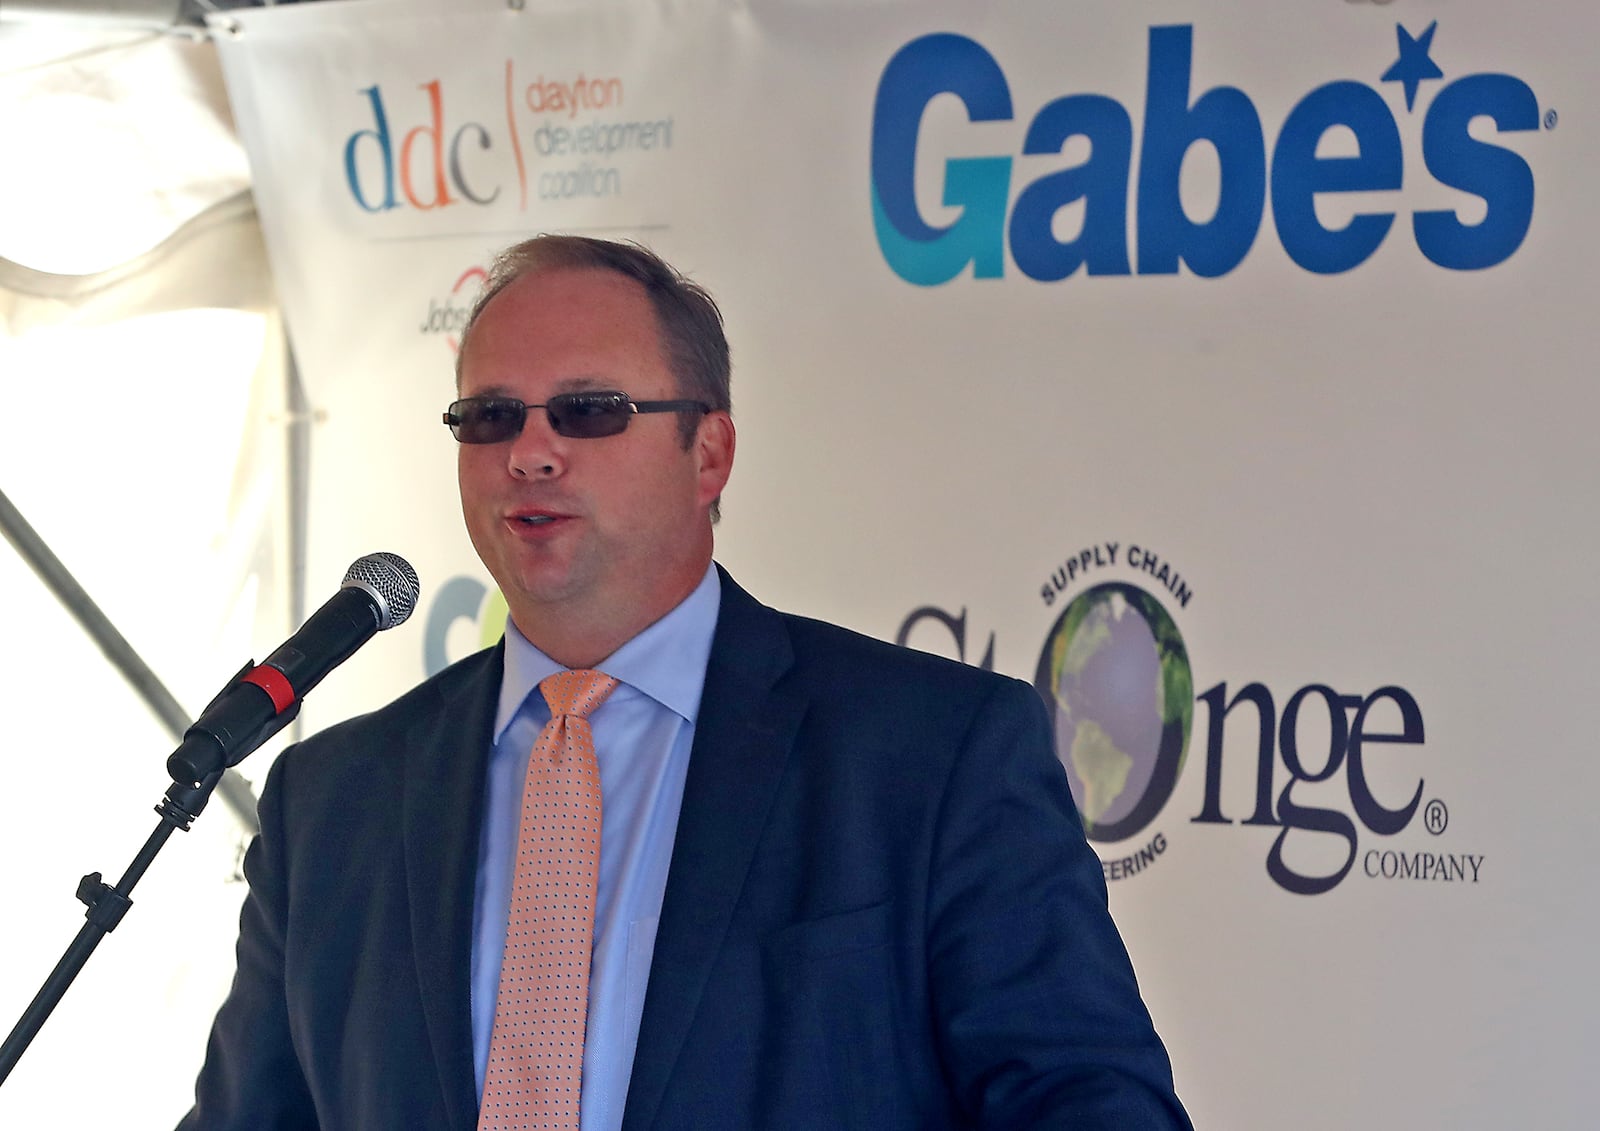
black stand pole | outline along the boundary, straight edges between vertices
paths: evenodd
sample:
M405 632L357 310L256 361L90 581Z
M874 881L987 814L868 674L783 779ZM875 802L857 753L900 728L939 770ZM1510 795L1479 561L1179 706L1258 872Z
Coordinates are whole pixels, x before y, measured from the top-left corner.
M299 716L300 702L296 701L291 707L266 720L253 730L235 733L222 751L224 766L195 781L176 778L155 810L162 819L115 887L105 884L97 871L81 878L76 897L87 905L86 922L0 1049L0 1085L6 1078L104 936L118 924L131 905L130 893L175 829L187 832L225 775L227 766L236 765ZM211 705L227 699L256 664L248 660Z
M86 922L0 1049L0 1084L5 1080L106 933L115 928L131 905L130 894L174 829L188 831L194 819L200 814L222 774L218 772L196 786L175 783L156 807L161 820L115 887L105 884L97 871L81 878L76 897L87 905Z

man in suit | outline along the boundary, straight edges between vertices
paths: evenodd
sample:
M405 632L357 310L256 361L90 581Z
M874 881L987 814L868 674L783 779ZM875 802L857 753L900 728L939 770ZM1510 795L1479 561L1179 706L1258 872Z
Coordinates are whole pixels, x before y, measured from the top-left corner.
M765 608L712 563L712 524L734 457L727 345L711 298L644 249L577 237L539 237L502 255L464 333L450 423L460 442L459 484L468 533L511 609L504 641L429 680L377 713L336 726L281 755L262 794L262 833L249 852L235 985L218 1016L186 1129L560 1127L581 1131L716 1131L720 1129L1189 1128L1107 904L1100 865L1082 836L1039 698L1028 685ZM584 883L577 1014L508 1053L524 1011L526 940L523 916L544 860L529 845L548 761L595 768L598 849ZM538 1043L571 1048L571 1102L544 1096L555 1078L519 1059ZM575 722L551 691L551 676L597 681L599 705ZM541 754L560 727L577 728L593 753ZM500 1123L503 1097L514 1093L529 1121Z

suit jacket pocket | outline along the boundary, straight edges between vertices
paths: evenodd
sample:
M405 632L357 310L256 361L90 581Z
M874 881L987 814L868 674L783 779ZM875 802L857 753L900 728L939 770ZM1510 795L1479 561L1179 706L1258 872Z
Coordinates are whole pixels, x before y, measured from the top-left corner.
M775 955L809 958L824 958L887 946L893 942L893 901L885 901L874 905L795 923L779 930L768 937L767 948Z
M865 1131L902 1125L900 1061L904 1044L906 990L901 981L905 963L892 900L793 924L768 935L764 945L767 991L764 1007L764 1072L757 1127L826 1127L833 1131Z

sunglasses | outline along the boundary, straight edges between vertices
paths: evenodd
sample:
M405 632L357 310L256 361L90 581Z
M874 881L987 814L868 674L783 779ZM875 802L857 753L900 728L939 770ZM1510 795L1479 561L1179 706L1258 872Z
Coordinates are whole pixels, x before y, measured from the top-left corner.
M554 395L542 405L530 405L516 398L493 396L472 397L454 402L443 415L443 420L458 441L465 444L488 444L508 441L520 435L530 410L542 408L553 431L559 436L582 439L607 437L624 432L635 414L678 412L711 412L713 407L705 403L691 400L633 401L627 394L613 391L587 391Z

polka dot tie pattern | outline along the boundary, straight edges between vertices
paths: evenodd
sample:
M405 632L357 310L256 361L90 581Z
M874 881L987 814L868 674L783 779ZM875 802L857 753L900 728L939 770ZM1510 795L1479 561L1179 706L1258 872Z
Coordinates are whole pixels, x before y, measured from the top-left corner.
M480 1131L578 1131L581 1079L601 830L601 799L599 773L588 716L614 690L618 681L596 670L556 672L538 685L553 714L533 745L526 776L504 952L478 1127Z

